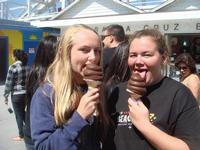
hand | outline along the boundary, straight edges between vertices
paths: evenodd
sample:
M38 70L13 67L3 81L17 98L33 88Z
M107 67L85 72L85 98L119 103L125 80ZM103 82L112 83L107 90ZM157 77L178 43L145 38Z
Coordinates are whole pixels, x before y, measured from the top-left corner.
M138 130L144 126L146 124L150 123L149 116L149 112L147 108L143 103L141 100L136 100L129 98L128 100L129 114L131 121Z
M93 88L95 89L88 90L88 92L84 95L82 97L80 101L79 105L77 109L77 111L82 117L83 118L85 119L92 115L96 109L97 105L99 102L99 89L97 88Z
M8 105L8 100L7 97L4 101L5 104Z

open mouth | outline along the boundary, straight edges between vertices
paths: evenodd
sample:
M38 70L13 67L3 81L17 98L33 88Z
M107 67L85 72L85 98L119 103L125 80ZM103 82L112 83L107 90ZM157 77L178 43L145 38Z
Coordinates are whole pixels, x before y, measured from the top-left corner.
M147 70L145 69L137 69L133 70L133 72L139 74L143 80L144 78L145 80L146 76Z

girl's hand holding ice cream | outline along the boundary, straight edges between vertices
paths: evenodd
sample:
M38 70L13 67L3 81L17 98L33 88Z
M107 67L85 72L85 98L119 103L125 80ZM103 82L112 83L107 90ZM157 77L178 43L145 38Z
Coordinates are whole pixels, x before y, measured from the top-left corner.
M146 94L146 90L145 75L143 79L140 75L141 74L135 73L134 72L128 82L127 87L127 91L129 92L130 98L128 99L129 115L132 122L139 130L142 126L150 123L149 118L149 112L147 108L143 103L140 98Z
M103 78L103 74L102 67L98 65L94 64L90 64L92 63L89 64L88 63L84 69L83 74L84 79L88 85L88 89L89 91L95 88L97 88L101 85ZM95 112L92 114L96 116L98 115L97 107L96 109L97 105L94 106L96 106L95 108Z
M79 106L78 105L77 111L82 117L82 118L86 119L88 118L95 112L97 104L99 103L99 89L97 88L93 88L95 89L89 90L86 94L85 93L82 97L80 101Z

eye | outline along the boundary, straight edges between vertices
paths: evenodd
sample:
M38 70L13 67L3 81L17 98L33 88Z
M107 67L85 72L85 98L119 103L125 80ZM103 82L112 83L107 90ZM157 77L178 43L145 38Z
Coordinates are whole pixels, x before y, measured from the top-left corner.
M129 53L129 57L137 57L137 54L135 53Z
M90 52L90 48L84 47L82 48L79 49L79 50L85 53L86 53Z
M149 52L146 52L141 55L144 57L148 57L146 58L153 56L153 54Z

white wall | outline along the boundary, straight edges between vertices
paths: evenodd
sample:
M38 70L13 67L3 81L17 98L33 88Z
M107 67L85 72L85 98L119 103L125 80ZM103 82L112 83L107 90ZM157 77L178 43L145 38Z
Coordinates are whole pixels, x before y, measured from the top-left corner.
M200 0L175 0L174 2L168 5L163 8L162 7L159 11L158 9L158 12L164 12L177 11L181 11L192 10L187 8L196 8L200 10Z

